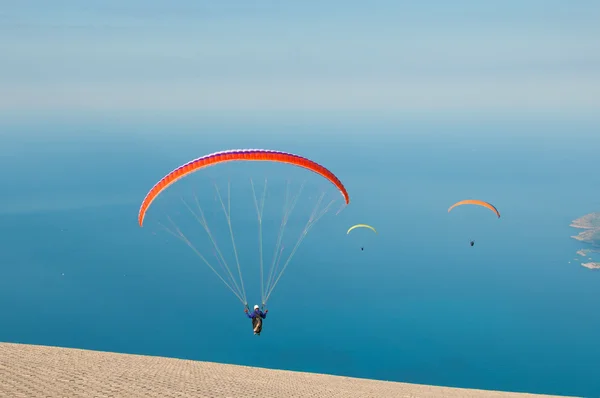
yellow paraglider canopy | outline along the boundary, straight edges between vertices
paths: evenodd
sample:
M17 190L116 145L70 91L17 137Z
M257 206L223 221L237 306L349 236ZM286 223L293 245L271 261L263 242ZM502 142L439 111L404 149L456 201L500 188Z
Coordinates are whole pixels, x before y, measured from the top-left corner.
M348 229L347 234L348 234L353 230L357 228L366 228L370 229L376 233L377 233L376 229L373 227L369 225L365 224L356 224Z

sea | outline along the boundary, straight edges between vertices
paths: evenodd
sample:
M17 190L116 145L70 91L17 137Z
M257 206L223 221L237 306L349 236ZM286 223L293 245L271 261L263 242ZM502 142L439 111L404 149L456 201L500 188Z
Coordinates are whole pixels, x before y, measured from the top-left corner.
M342 125L295 124L207 125L144 125L111 123L42 123L4 128L0 150L0 341L161 356L434 385L593 397L600 395L600 272L581 267L577 250L589 248L570 237L581 231L568 226L572 220L600 209L599 124L497 121L441 123L434 120L410 123ZM328 180L308 170L277 162L229 162L202 169L168 187L149 207L142 227L137 216L145 195L163 176L188 161L217 151L242 148L274 149L303 156L331 170L349 192L350 204L345 206L340 191ZM267 316L261 336L254 335L243 305L262 304L270 287ZM502 217L483 207L466 204L447 212L453 202L475 198L495 205ZM368 224L377 231L366 228L347 229L356 224Z

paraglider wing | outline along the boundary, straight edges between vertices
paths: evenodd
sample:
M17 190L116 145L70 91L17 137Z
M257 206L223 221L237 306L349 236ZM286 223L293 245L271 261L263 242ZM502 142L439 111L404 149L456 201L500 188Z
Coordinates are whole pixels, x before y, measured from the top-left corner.
M149 207L159 194L172 184L184 177L202 168L208 167L220 163L232 161L265 161L285 163L293 165L307 169L327 179L337 187L343 196L346 205L350 203L349 195L346 189L339 179L330 171L321 165L309 159L293 154L279 151L260 149L241 149L216 152L193 160L179 167L168 174L159 181L148 193L144 199L139 211L138 220L140 227L143 226L144 217Z
M494 212L497 216L499 218L500 218L500 214L498 210L491 204L487 202L479 200L462 200L452 205L448 210L448 212L449 212L456 207L467 204L477 205L485 207L489 209Z
M377 233L376 229L369 225L365 224L356 224L348 229L347 234L348 234L353 230L357 228L367 228Z

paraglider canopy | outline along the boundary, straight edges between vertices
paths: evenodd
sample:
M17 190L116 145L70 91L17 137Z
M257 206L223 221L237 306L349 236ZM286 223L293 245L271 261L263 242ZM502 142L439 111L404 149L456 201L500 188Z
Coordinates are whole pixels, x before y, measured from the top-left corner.
M366 228L371 230L376 233L377 233L376 229L373 227L369 225L365 224L356 224L348 229L347 234L348 234L353 230L357 228Z
M370 230L378 234L375 228L369 225L365 224L356 224L348 229L347 231L347 235L352 231L359 228L365 228ZM364 246L361 246L361 251L364 251Z
M261 302L263 309L303 240L316 223L329 211L335 201L324 201L325 193L318 195L310 206L312 210L305 223L298 224L299 231L287 247L288 251L284 254L286 247L283 240L284 232L304 186L303 182L297 195L290 193L290 182L288 178L284 195L274 195L275 198L283 196L284 202L281 223L273 223L272 234L268 229L270 217L264 217L265 203L267 196L267 179L265 179L262 195L257 195L252 177L250 179L253 203L256 211L257 222ZM171 216L167 216L168 223L158 222L160 227L189 247L200 259L242 303L248 309L248 303L241 264L245 258L238 251L232 225L231 182L227 183L227 197L223 197L217 184L213 181L215 188L214 202L216 207L220 204L228 228L221 228L231 240L231 256L224 255L223 247L216 235L217 231L210 229L209 222L215 218L210 216L216 209L206 211L202 209L201 201L195 193L192 200L180 199L186 210L183 214L184 224L189 226L186 220L198 222L207 235L203 238L194 240L193 236L183 232L184 228L174 222ZM348 205L350 201L348 192L337 176L320 164L301 156L286 152L262 149L237 149L217 152L196 158L174 169L157 182L148 192L140 206L137 220L140 227L144 227L148 210L155 201L163 196L169 187L200 170L225 163L242 161L247 162L262 162L292 165L312 172L328 182L327 186L333 185L341 195L344 203ZM267 236L275 241L270 267L265 269L263 247L263 220L267 230ZM206 256L207 252L198 246L198 241L207 243L215 259ZM174 202L166 201L168 207ZM236 174L240 174L240 170L234 169ZM199 230L194 225L193 232ZM236 206L233 212L241 208ZM160 205L160 200L153 206Z
M456 207L467 204L474 205L482 206L492 211L496 214L498 218L500 218L500 214L496 207L489 203L481 200L463 200L453 204L448 210L448 213L454 209Z
M466 200L462 200L455 203L449 207L448 212L449 213L455 208L464 205L474 205L483 207L488 209L492 211L500 219L500 214L496 207L490 203L481 200L469 199ZM470 247L473 247L475 243L474 240L469 240Z
M141 204L138 216L138 222L141 228L148 209L157 196L168 187L180 179L200 169L224 162L237 161L265 161L285 163L290 164L307 169L327 179L338 188L344 199L347 206L350 202L349 195L346 189L339 179L330 171L321 165L309 159L293 154L285 152L261 149L241 149L216 152L193 160L177 168L165 176L151 188Z

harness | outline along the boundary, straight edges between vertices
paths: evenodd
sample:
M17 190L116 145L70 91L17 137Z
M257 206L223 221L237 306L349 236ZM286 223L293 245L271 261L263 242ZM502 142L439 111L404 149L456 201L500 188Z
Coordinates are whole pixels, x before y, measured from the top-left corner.
M256 333L260 333L262 329L262 319L260 315L260 313L255 313L256 317L252 318L252 323L254 330Z

